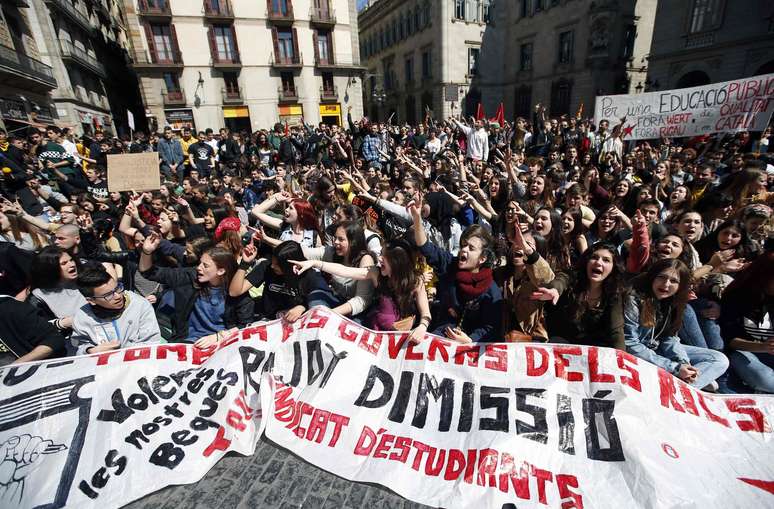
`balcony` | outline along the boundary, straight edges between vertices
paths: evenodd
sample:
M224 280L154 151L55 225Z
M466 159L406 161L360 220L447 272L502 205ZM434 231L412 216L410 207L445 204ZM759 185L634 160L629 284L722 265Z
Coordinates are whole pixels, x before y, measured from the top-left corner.
M292 2L288 0L285 5L275 5L275 3L282 4L282 0L269 0L266 18L272 23L279 26L288 26L293 24L294 16Z
M278 69L299 69L303 67L303 59L301 55L283 56L276 56L273 51L270 55L270 65Z
M280 103L294 103L298 101L299 97L296 88L291 89L287 89L282 87L278 87L278 98Z
M334 101L338 101L338 89L336 85L332 87L320 87L320 101L323 102Z
M78 64L102 78L106 78L106 72L104 67L97 59L97 58L91 55L85 50L75 45L70 41L60 38L59 43L62 59L72 61Z
M92 4L97 15L101 17L105 22L109 23L110 21L111 15L108 7L104 4L102 0L94 0Z
M336 65L333 58L322 58L317 56L315 60L315 66L321 69L330 69L336 67Z
M15 86L21 89L28 89L32 91L45 92L57 88L57 82L54 77L52 68L45 64L24 54L2 45L0 45L0 74L2 82L10 86Z
M181 88L180 90L163 92L162 94L163 100L163 104L166 106L183 106L186 104L186 100L184 90Z
M216 21L233 21L234 17L233 11L230 0L204 0L204 14L205 18Z
M154 52L150 52L140 53L137 57L137 59L133 65L136 70L182 70L183 66L182 56L179 50L174 50L171 52L166 52L162 55L158 55Z
M326 28L332 28L336 23L335 11L334 10L311 7L309 16L311 25Z
M222 100L223 104L242 104L243 100L240 88L230 89L222 88Z
M151 21L162 21L167 22L171 21L172 15L169 0L138 0L138 14Z
M229 55L227 54L216 54L212 55L211 62L211 66L218 69L230 69L239 68L242 66L240 56L238 52L234 51Z
M49 6L49 8L53 7L55 8L81 27L85 31L90 32L95 29L87 15L77 10L73 4L68 0L44 0Z

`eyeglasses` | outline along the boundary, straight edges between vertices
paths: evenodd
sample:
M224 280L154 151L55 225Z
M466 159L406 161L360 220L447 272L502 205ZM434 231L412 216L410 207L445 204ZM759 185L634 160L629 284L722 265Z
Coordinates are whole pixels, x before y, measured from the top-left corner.
M95 299L103 299L108 300L112 298L116 294L123 294L124 290L123 283L119 282L113 290L102 295L92 297Z

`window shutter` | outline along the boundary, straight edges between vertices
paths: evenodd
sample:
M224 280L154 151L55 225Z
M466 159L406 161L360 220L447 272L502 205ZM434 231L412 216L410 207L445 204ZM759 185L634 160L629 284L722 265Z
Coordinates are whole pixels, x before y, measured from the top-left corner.
M293 51L294 63L300 63L301 59L298 46L298 42L297 29L293 27L292 31L293 41Z
M170 31L172 38L172 44L174 51L173 57L173 61L178 63L182 63L182 57L180 52L175 26L170 24Z
M150 62L157 63L157 55L156 50L155 43L152 30L151 25L146 23L144 26L146 37L148 47L150 55Z
M328 32L328 61L329 65L334 65L336 61L334 54L333 32L332 30Z
M217 46L215 38L214 27L209 25L208 30L208 39L210 48L211 56L214 62L218 62L220 59L218 53Z
M292 0L287 0L287 14L289 18L293 18L294 17L293 12L293 7Z
M319 47L318 31L314 29L313 33L313 37L314 53L315 62L318 63L320 62Z
M235 27L232 25L230 28L232 38L233 48L233 53L231 57L233 63L237 63L240 62L240 56Z
M272 5L272 0L266 0L267 8L267 14L271 14L273 12Z
M275 60L276 62L280 62L281 56L279 49L278 36L277 30L274 26L271 30L272 34L273 44L274 48ZM266 0L269 1L271 0Z

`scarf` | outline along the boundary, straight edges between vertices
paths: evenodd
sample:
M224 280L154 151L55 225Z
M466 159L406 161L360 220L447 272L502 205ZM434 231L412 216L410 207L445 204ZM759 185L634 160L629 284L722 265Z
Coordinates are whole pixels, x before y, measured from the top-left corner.
M457 271L455 276L456 280L456 286L463 301L467 302L476 298L486 292L493 282L493 274L491 268L482 268L476 273L469 271Z

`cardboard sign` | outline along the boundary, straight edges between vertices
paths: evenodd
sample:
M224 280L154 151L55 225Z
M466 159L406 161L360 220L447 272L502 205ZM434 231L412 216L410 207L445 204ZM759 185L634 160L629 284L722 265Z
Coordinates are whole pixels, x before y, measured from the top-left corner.
M112 192L131 191L149 191L158 190L160 186L160 174L158 153L154 152L126 154L107 155L108 164L107 171L108 190Z
M404 332L373 332L324 308L313 308L292 324L278 320L256 324L228 335L218 347L202 351L189 344L163 344L0 368L0 508L54 507L115 509L165 486L198 482L228 451L251 455L262 435L314 465L353 481L382 484L405 498L439 508L562 508L771 507L774 500L774 441L772 437L774 397L762 395L714 395L697 390L655 366L616 349L531 343L458 344L429 334L415 346Z
M656 139L662 137L690 137L720 132L764 131L774 111L774 74L759 76L689 88L625 95L598 96L595 103L595 122L598 126L601 120L608 120L611 128L619 123L621 118L626 117L622 133L624 140Z

